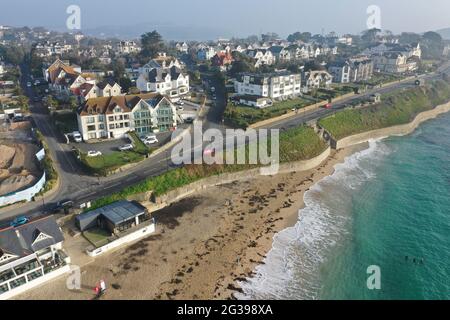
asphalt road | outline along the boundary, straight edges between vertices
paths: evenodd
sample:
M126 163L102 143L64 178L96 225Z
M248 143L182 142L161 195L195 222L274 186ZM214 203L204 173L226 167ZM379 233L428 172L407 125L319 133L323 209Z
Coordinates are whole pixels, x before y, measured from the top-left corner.
M68 146L64 144L65 140L52 124L50 116L40 104L34 104L30 109L37 126L44 136L50 148L52 157L60 178L60 184L58 190L47 196L41 201L15 205L0 210L0 226L19 215L34 216L42 214L58 201L67 199L74 200L77 205L90 201L115 192L141 181L149 177L158 175L174 167L170 159L171 150L150 157L135 167L108 177L93 177L85 174ZM297 115L272 124L268 128L289 128L333 113L342 108L352 100L367 97L375 93L385 93L413 86L414 81L400 82L388 87L378 88L345 100L333 105L332 109L321 109L304 113L300 111ZM224 131L226 128L221 121L226 104L224 88L219 85L212 80L216 90L217 101L216 106L211 107L203 125L203 129L214 128ZM426 75L419 77L428 80L439 77L441 72L448 72L450 64L446 63L437 73ZM22 70L24 75L21 84L25 84L30 79L27 67L23 66ZM33 97L32 89L24 86L28 96ZM192 147L198 151L204 147L199 145Z

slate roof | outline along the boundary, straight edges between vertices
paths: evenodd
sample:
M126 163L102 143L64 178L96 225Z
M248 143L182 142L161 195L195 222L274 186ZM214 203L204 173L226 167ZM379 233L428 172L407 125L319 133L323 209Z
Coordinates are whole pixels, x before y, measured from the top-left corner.
M135 217L142 214L146 212L146 208L139 204L139 202L122 200L123 201L118 201L105 206L83 214L78 215L76 218L77 220L90 219L94 217L102 216L111 222L116 225L134 218Z
M0 231L0 254L7 253L22 257L26 256L55 244L62 242L64 238L62 233L54 218L50 216L38 220L32 221L24 225L15 228L11 227L1 230ZM35 243L36 238L42 233L47 236L49 236Z
M77 111L81 116L85 115L108 114L113 113L114 108L118 106L122 108L123 112L129 112L142 100L156 100L160 101L164 96L158 93L145 93L147 94L129 95L121 96L105 97L101 97L89 99L82 105L78 109Z

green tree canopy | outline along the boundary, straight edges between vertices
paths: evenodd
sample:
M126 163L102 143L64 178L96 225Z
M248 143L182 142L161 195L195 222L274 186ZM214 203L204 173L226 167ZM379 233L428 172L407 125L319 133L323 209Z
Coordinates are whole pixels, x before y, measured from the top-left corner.
M154 31L145 33L141 37L141 42L142 48L141 55L148 58L154 58L157 54L159 52L163 50L164 50L164 45L162 37L155 29Z
M296 32L292 34L290 34L287 38L287 40L291 42L300 41L298 40L305 42L309 42L312 36L313 35L309 32Z

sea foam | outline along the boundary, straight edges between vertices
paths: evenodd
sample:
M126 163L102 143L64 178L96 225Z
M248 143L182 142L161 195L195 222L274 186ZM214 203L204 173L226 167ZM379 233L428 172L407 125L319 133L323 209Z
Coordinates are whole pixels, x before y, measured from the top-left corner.
M325 261L329 252L345 239L351 224L350 209L352 191L360 187L367 181L376 177L374 168L391 150L380 140L369 140L369 147L346 158L343 163L335 165L333 174L324 178L308 190L304 196L305 207L299 211L299 219L295 226L285 229L274 236L272 248L264 259L264 263L256 267L254 276L239 284L244 292L236 295L237 299L317 299L321 288L320 275L320 267Z

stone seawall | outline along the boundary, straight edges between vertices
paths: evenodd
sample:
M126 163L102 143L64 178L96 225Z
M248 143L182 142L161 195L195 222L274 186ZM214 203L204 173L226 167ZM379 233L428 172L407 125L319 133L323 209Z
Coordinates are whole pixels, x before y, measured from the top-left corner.
M339 140L335 141L335 148L340 149L365 142L371 139L377 139L390 136L401 136L406 135L412 132L422 123L428 120L435 118L439 115L450 111L450 102L440 105L430 110L419 113L412 122L406 124L389 127L365 132L358 134L352 135Z

